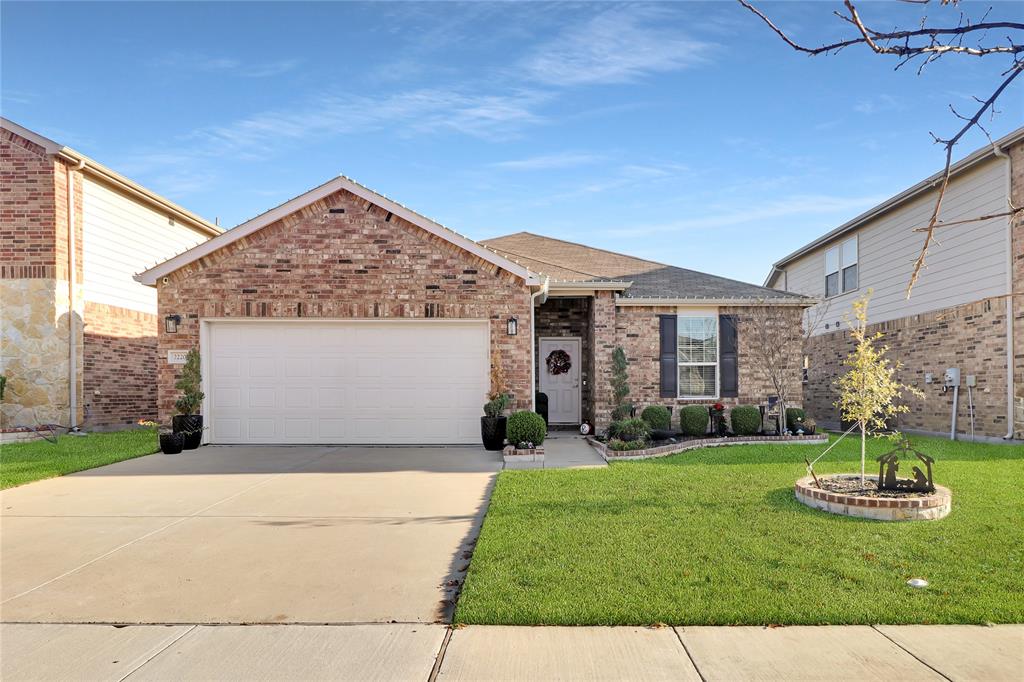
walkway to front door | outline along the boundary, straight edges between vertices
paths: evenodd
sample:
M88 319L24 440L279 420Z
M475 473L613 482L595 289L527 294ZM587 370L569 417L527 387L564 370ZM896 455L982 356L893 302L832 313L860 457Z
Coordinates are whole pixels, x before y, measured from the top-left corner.
M581 353L581 341L579 337L540 337L539 342L539 390L548 396L548 419L550 424L579 424L581 420L581 391L580 387ZM568 368L563 360L568 356Z

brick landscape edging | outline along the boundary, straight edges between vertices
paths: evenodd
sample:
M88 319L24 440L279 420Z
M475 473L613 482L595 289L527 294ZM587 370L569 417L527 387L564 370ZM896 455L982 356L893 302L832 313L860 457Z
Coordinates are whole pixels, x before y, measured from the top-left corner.
M889 498L868 497L827 491L816 487L811 476L806 476L795 483L795 495L798 501L813 508L835 514L887 521L916 520L930 520L942 518L950 513L952 495L950 489L938 485L935 492L923 497ZM878 480L873 475L871 480Z
M825 444L829 441L827 434L815 434L799 436L794 435L788 436L735 436L731 437L698 439L651 448L627 451L617 451L609 450L606 444L591 436L587 438L588 442L599 452L606 461L624 461L646 459L666 456L680 452L708 447L716 447L734 445L767 444Z

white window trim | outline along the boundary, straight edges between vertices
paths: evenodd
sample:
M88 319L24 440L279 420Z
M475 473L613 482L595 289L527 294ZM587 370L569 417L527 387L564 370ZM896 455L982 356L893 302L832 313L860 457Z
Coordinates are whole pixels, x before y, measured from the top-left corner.
M828 300L854 292L859 291L861 280L861 272L859 267L860 257L859 234L856 234L851 237L843 240L826 249L823 254L823 263L825 271L822 282L823 288L823 299ZM856 242L857 258L856 262L851 265L857 265L857 286L853 288L845 290L843 288L843 273L845 268L851 266L847 265L845 267L842 258L842 246L850 241ZM830 274L827 270L827 265L828 253L834 249L837 253L838 270L834 272L837 276L837 284L838 288L837 293L828 296L827 289L827 279Z
M720 369L721 340L720 331L720 316L717 308L693 309L685 309L681 308L677 310L677 364L676 368L677 378L677 399L684 400L719 400L720 394L720 380L721 376ZM683 362L679 360L678 351L679 320L685 318L707 318L711 317L715 320L716 332L716 358L714 363L704 362ZM708 366L715 365L715 390L713 396L703 395L682 395L679 378L679 368L683 366Z

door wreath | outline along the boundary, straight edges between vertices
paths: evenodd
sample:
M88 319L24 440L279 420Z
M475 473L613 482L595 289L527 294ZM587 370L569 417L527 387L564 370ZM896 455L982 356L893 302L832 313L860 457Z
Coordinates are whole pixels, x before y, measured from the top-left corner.
M570 369L572 365L570 356L566 351L559 349L555 349L546 357L546 364L550 375L559 375L567 373Z

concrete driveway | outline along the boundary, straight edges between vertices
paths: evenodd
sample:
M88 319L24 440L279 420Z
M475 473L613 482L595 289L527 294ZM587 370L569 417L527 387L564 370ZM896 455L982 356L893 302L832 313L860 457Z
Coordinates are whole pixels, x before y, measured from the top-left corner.
M0 492L0 553L0 616L5 623L303 623L444 622L449 619L454 588L460 582L500 464L500 456L473 448L262 447L207 447L180 455L154 455Z

